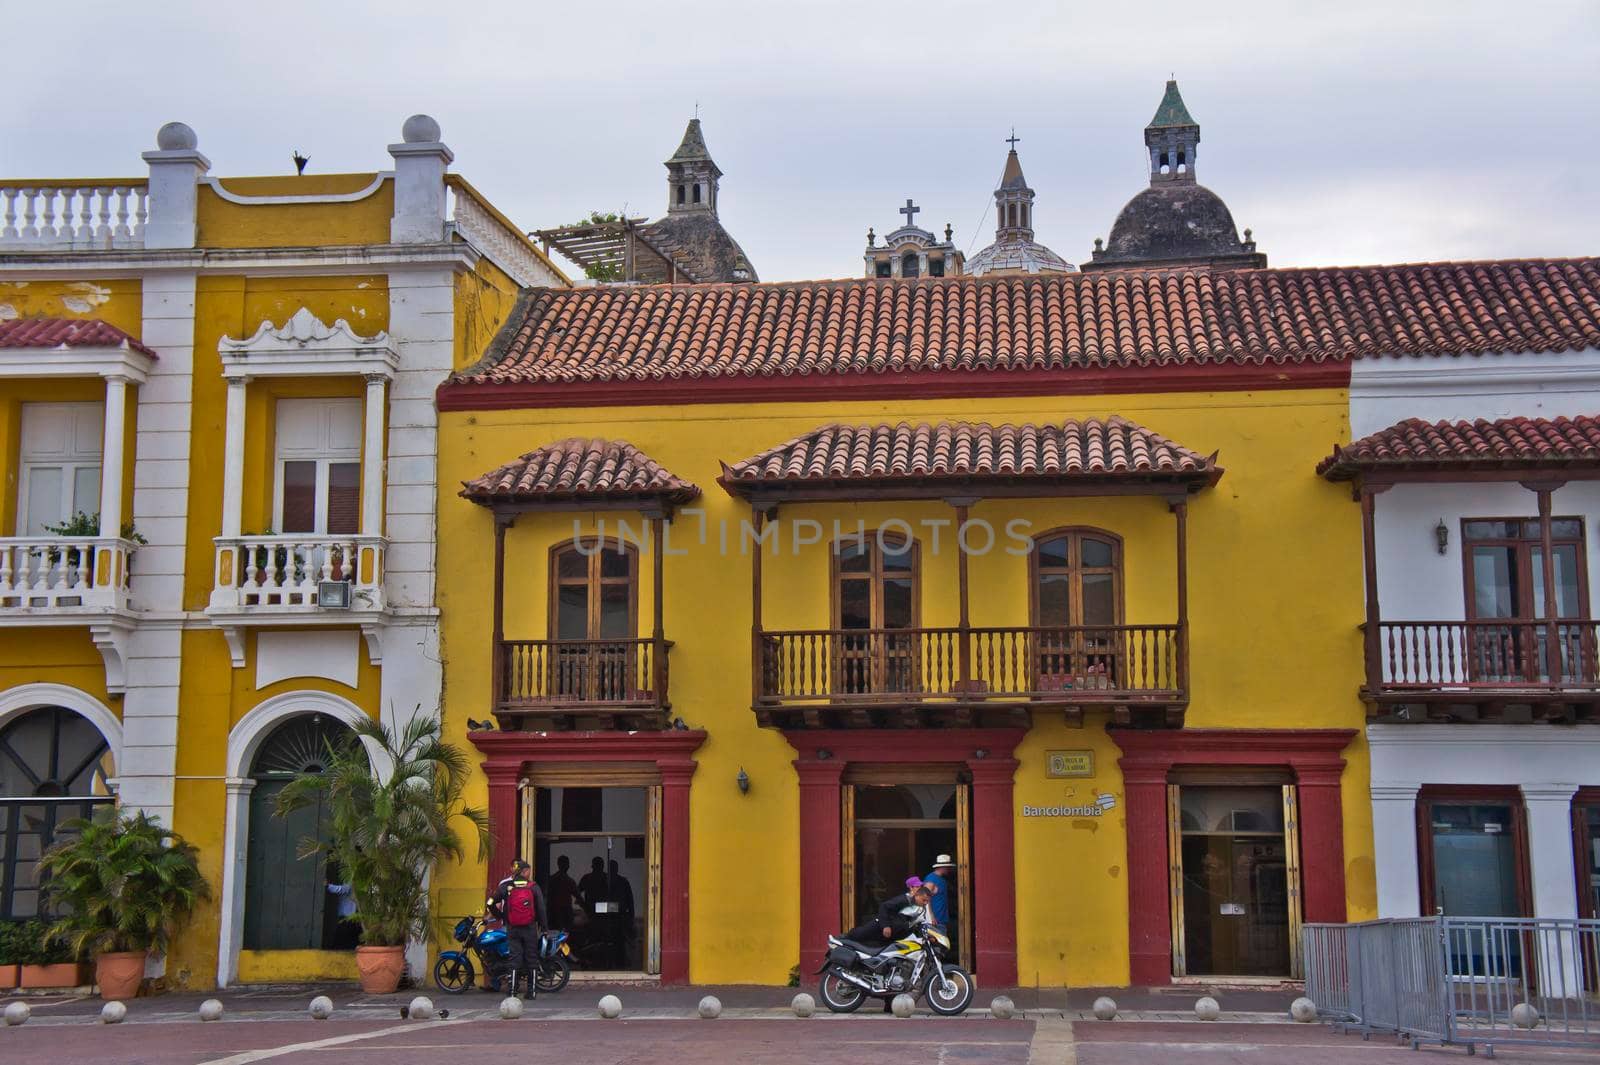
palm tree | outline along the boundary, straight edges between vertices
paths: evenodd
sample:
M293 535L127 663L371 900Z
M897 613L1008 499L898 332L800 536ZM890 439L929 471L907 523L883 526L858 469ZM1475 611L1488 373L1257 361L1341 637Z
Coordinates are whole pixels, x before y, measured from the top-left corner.
M351 884L363 945L396 946L427 936L429 899L424 876L438 861L464 859L463 842L452 823L461 817L476 830L480 862L487 856L488 822L486 811L465 805L462 799L470 764L461 750L441 740L438 720L415 713L398 733L373 720L362 721L352 730L360 741L329 748L323 773L303 773L280 791L275 808L280 816L325 797L330 814L330 840L303 839L298 853L302 859L322 852L336 862L345 880Z

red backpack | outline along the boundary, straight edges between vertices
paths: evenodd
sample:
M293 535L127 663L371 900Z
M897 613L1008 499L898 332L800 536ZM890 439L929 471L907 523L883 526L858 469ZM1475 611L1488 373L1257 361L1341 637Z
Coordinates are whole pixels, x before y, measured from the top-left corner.
M521 927L535 924L536 908L534 890L532 884L526 881L517 881L512 884L508 892L505 909L507 925Z

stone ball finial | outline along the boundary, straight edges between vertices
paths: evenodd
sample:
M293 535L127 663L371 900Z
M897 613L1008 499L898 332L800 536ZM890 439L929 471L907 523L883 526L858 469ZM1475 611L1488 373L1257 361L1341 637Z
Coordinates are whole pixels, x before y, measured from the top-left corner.
M192 128L181 122L167 122L158 131L156 137L158 149L166 151L195 150L198 144L197 135Z
M405 143L427 143L438 142L441 138L441 130L438 122L431 116L424 114L415 114L406 119L402 127L402 136Z

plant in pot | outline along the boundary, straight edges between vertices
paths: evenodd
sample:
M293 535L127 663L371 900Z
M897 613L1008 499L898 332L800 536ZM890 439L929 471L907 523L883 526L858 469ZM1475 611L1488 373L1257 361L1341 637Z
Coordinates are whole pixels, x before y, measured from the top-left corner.
M25 956L25 947L19 934L23 926L20 922L6 921L0 923L0 991L10 990L19 986L20 980L20 968Z
M53 936L47 922L36 918L12 926L13 950L18 966L18 986L27 989L74 988L85 983L83 968L70 946L60 938Z
M356 911L351 918L362 930L356 957L363 990L373 994L394 992L403 973L405 943L429 935L429 899L425 877L436 862L464 859L464 847L454 822L464 819L477 836L479 859L484 860L488 845L487 813L462 802L470 764L461 750L441 740L439 721L417 713L397 732L369 719L353 728L358 742L328 747L322 772L302 774L283 788L276 803L280 815L320 801L329 812L328 840L303 839L299 849L301 859L322 853L337 864L350 888Z
M196 848L143 812L127 816L113 808L102 808L92 818L79 819L63 827L73 835L49 849L39 861L46 895L59 916L49 933L64 938L76 957L94 956L101 997L110 1000L133 998L138 993L149 953L164 951L175 931L209 895L209 886L198 868Z

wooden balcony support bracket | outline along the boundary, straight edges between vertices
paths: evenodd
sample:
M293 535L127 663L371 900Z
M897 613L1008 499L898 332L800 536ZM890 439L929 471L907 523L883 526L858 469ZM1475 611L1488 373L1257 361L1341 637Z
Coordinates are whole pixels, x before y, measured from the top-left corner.
M516 522L513 515L497 510L494 513L494 541L492 615L493 632L492 639L492 664L491 700L493 709L503 705L505 697L504 595L505 533Z
M1189 654L1187 562L1187 501L1184 496L1169 501L1169 507L1175 518L1178 646L1177 651L1177 689L1186 695L1188 688L1188 664ZM1181 727L1183 719L1183 707L1176 709L1176 727ZM1169 707L1166 724L1173 725L1173 712Z
M1551 689L1558 692L1562 686L1562 645L1560 637L1559 604L1556 593L1552 536L1552 493L1565 483L1555 480L1531 480L1522 482L1522 486L1536 493L1540 526L1543 598L1546 616L1548 673Z

